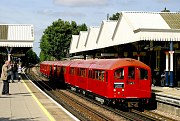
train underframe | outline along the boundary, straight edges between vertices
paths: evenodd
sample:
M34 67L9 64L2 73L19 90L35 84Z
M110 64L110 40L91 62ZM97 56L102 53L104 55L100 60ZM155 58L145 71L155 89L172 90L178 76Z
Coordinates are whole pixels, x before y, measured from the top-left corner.
M138 99L140 98L126 98L128 99L124 98L106 98L96 94L90 91L85 90L75 86L68 84L67 83L67 88L68 88L75 92L80 93L87 97L89 97L101 103L102 104L110 106L114 108L121 109L138 109L142 111L143 111L145 107L148 103L149 99L142 98Z

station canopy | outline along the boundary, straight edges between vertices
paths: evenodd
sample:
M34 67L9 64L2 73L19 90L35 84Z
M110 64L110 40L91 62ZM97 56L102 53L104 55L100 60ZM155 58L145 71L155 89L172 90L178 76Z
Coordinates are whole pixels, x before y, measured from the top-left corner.
M109 20L104 20L97 31L92 31L92 29L89 29L87 34L81 38L82 36L79 35L79 39L77 41L77 37L72 37L71 44L75 44L76 46L71 45L70 49L70 53L82 52L85 51L103 48L118 45L135 42L140 41L180 41L180 13L176 12L147 12L127 11L122 11L124 12L120 12L120 14L119 18L117 22ZM98 32L95 35L94 32ZM92 34L90 33L93 32ZM77 46L80 45L82 46Z
M34 30L33 25L29 24L0 24L0 47L33 47L34 35Z

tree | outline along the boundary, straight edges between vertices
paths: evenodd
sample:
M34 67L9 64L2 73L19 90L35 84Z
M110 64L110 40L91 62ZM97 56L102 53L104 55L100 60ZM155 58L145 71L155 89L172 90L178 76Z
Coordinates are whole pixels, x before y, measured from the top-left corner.
M79 26L73 20L71 23L67 21L64 21L60 19L57 19L59 20L53 22L52 25L48 26L46 30L44 32L41 38L40 43L41 52L40 53L40 59L41 61L48 60L60 60L63 58L65 58L69 50L71 38L72 38L72 34L77 35L75 34L79 34L79 31L83 30L87 30L87 26L84 24L83 24Z
M39 59L36 53L31 49L30 49L26 52L25 57L25 61L26 59L25 64L25 65L29 65L29 63L33 64L37 64L39 61Z
M118 13L111 15L113 16L108 19L110 20L118 20L120 15L120 13L116 12Z

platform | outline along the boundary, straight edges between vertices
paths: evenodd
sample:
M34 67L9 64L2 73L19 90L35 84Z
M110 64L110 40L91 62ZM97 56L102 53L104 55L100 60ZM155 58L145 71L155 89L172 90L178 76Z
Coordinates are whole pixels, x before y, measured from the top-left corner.
M28 91L24 85L23 83L10 83L10 93L13 95L1 95L0 93L0 115L0 120L38 120L49 121L48 117L45 114L41 109L36 102L32 97L32 95ZM0 84L1 86L1 93L2 91L2 86L3 84L1 80Z
M180 101L180 88L174 87L163 87L153 86L152 89L153 92L159 95L166 96L179 99Z
M59 121L63 120L70 121L78 120L72 115L60 106L55 102L40 91L38 90L36 86L31 83L30 80L21 80L21 82L17 82L17 80L15 80L15 83L10 83L10 91L11 95L2 95L2 89L3 83L4 82L0 81L0 107L0 121L3 120L3 121L10 120L17 120L15 121L21 120L19 121L26 120L47 121ZM30 88L27 86L31 86L31 89L33 88L33 90L30 90ZM36 94L38 94L39 97L38 98Z

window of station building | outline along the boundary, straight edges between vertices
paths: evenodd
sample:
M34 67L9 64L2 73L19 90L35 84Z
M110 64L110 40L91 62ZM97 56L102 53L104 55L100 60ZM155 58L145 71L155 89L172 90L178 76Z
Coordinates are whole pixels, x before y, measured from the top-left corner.
M135 67L128 67L128 79L135 79Z
M117 79L124 79L124 68L120 68L116 70L115 70L114 74L114 78Z
M147 80L148 78L148 71L142 68L139 68L139 72L140 76L139 75L140 79L141 80Z

